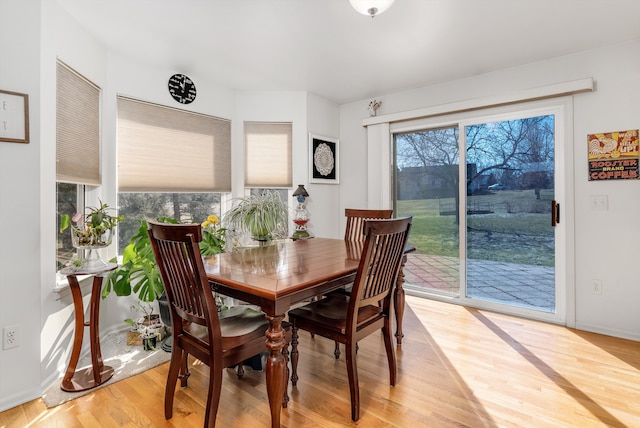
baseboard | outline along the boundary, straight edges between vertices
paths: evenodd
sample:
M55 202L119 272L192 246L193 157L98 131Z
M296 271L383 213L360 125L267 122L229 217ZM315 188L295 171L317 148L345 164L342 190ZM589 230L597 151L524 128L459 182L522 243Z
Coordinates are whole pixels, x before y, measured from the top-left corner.
M59 382L59 380L66 370L68 361L65 361L64 367L62 367L52 373L45 379L41 380L41 391L36 398L40 397L42 393L51 387L55 382ZM112 335L113 334L124 333L129 330L129 327L123 324L125 326L113 326L105 330L101 331L100 338L101 336L101 343L104 338ZM90 343L85 337L79 358L81 360L90 354ZM24 404L19 402L17 405Z
M636 332L622 330L616 329L612 329L593 324L576 322L575 329L605 335L625 339L636 341L640 341L640 333Z
M0 400L0 412L16 407L32 400L40 398L42 394L42 390L36 388L31 390L25 391L21 391L21 393L6 397Z

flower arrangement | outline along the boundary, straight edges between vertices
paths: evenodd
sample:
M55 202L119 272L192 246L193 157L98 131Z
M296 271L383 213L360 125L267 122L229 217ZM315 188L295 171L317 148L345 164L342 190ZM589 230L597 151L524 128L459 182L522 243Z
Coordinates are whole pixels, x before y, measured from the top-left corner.
M112 236L111 232L118 222L124 220L124 216L112 215L108 212L113 208L109 208L108 205L100 201L100 207L87 207L87 212L84 216L80 213L76 213L71 217L67 214L61 215L60 228L60 233L71 227L72 244L77 248L98 248L110 245ZM75 226L71 223L75 223Z
M202 228L202 240L199 244L201 254L204 256L208 256L224 252L226 248L225 236L226 230L225 228L219 227L219 218L215 215L211 215L201 224Z

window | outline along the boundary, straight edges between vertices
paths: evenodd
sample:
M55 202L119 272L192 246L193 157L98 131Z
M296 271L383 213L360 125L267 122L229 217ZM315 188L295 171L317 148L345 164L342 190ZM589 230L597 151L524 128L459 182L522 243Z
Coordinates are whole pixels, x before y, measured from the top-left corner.
M78 212L83 212L84 202L84 186L76 184L70 183L57 182L56 186L57 206L57 229L59 232L60 222L60 218L62 214L67 214L72 215ZM76 255L77 251L72 245L70 232L66 231L66 233L57 233L57 270L61 269Z
M292 123L285 123L244 122L245 140L245 187L252 188L292 188L292 168L291 164L292 154Z
M140 226L138 220L154 219L158 217L169 217L185 223L203 223L209 215L215 215L221 218L223 198L225 194L217 192L205 193L173 193L159 192L155 193L135 192L120 192L118 196L118 213L125 216L125 221L118 223L118 249L120 256L132 237L136 234Z
M245 187L249 189L251 195L259 195L268 190L276 192L288 206L289 200L289 195L292 185L292 123L266 122L244 122L245 146ZM288 236L288 230L282 230L278 232L283 236Z
M172 108L123 97L118 97L118 200L119 214L124 215L126 220L118 224L118 250L120 255L140 226L137 220L147 220L159 217L169 217L184 222L203 222L210 214L220 217L226 193L231 191L231 153L230 124L228 120Z
M100 89L88 80L63 63L58 61L57 65L56 122L56 153L57 205L56 209L57 257L57 269L61 268L76 254L76 250L72 247L70 234L58 234L61 214L73 215L78 212L84 212L84 196L85 186L98 186L101 182L100 159Z

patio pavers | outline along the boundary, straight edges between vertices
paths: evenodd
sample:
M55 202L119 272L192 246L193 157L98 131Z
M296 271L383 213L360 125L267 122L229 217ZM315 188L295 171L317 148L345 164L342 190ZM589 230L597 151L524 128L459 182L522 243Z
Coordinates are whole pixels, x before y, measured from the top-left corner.
M503 303L551 312L555 311L555 286L554 269L550 267L528 265L480 260L469 260L467 268L467 293L469 297ZM454 257L426 255L413 253L408 255L407 262L404 269L406 288L423 289L441 293L459 295L459 259Z

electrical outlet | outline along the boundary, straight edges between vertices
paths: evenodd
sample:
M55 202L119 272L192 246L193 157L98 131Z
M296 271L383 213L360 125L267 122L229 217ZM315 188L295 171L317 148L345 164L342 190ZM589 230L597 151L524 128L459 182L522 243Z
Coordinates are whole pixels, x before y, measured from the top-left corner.
M602 295L602 286L603 288L602 280L598 279L592 279L591 284L592 282L592 293L596 295Z
M608 196L606 195L592 195L591 198L591 210L594 211L607 211L608 209Z
M9 326L3 328L3 350L15 348L19 346L20 332L20 325L13 325Z

